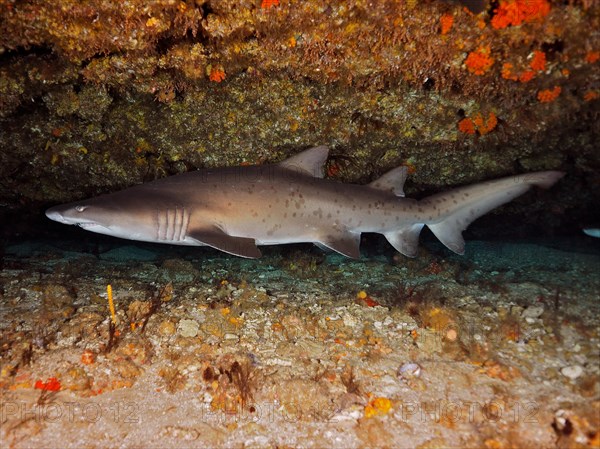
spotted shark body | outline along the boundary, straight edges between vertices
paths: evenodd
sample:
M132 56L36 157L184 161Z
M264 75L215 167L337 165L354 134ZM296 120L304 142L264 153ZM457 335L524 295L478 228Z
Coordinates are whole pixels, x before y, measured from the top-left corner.
M77 225L87 230L132 240L195 246L206 245L234 255L250 258L260 257L259 245L312 242L353 258L360 258L359 245L362 232L382 233L399 252L411 257L416 255L420 231L426 224L451 251L462 254L465 248L461 233L472 221L494 208L511 200L535 185L548 188L563 176L563 172L549 171L519 175L459 188L418 201L404 198L403 185L407 175L406 167L397 167L369 185L345 184L323 178L323 167L328 155L328 148L320 146L308 150L277 164L199 170L173 176L90 199L50 208L45 214L51 219L66 224Z

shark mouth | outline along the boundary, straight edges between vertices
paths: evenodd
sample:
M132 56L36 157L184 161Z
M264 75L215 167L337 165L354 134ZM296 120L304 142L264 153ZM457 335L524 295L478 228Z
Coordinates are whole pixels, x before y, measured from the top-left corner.
M84 229L87 228L96 226L100 226L96 223L92 222L79 222L81 223L76 223L75 225Z

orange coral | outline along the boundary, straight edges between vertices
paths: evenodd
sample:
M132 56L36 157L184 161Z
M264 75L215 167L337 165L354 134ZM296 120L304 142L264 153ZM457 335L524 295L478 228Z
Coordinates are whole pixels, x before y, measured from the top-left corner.
M441 34L444 35L448 33L452 27L454 20L454 18L452 14L444 14L440 19L440 24Z
M482 75L490 69L494 63L494 59L490 55L491 51L489 46L480 46L477 50L470 52L465 61L466 66L470 72L476 75Z
M584 95L584 101L589 102L587 101L592 101L597 99L600 98L600 93L597 91L589 90L591 91L587 91Z
M513 73L514 65L511 63L504 63L501 70L501 74L502 78L510 80L517 81L519 78L519 76Z
M376 397L370 401L365 407L365 417L370 418L376 416L383 416L387 414L391 410L392 406L392 402L388 398L382 397Z
M490 112L486 121L481 114L482 113L477 113L473 119L474 124L477 126L477 129L482 136L492 131L497 125L497 119L496 115L492 112Z
M52 378L48 378L46 382L44 382L40 380L36 381L34 388L36 389L40 389L46 391L59 391L61 388L61 384L60 382L57 378L53 377Z
M416 173L417 169L416 168L409 160L405 161L400 165L407 167L408 174L411 175L415 173Z
M473 122L469 117L463 119L458 123L458 127L461 132L468 134L475 134L476 131L475 126Z
M537 95L539 102L544 103L548 103L554 101L560 94L562 90L563 89L559 86L555 86L554 88L540 91Z
M501 74L502 78L525 83L531 81L535 76L537 71L543 71L546 67L546 56L544 52L536 50L534 53L529 65L531 69L523 71L519 74L514 72L514 65L511 63L504 63L502 67Z
M545 70L546 66L546 56L544 52L536 50L530 63L530 67L534 70L538 71L542 71Z
M333 163L328 167L327 171L327 175L330 177L334 177L338 175L340 171L340 166L334 163Z
M89 349L85 349L81 356L81 362L86 365L90 365L94 363L95 363L96 357L95 353Z
M529 81L535 77L535 72L532 70L528 70L523 72L519 75L519 81L523 83L525 83Z
M550 12L550 3L546 0L501 0L498 8L494 10L494 15L491 21L492 27L496 29L502 29L512 25L512 27L542 19Z
M585 57L585 61L589 63L594 63L600 60L600 51L591 51L587 53Z
M465 118L460 121L458 125L459 130L464 133L469 134L475 134L477 131L480 135L484 135L490 132L497 127L498 120L496 116L493 112L489 113L487 120L484 117L479 111L478 113L471 118Z
M146 26L149 27L154 27L160 24L160 20L155 17L150 17L146 22Z
M261 8L266 9L268 9L275 6L279 6L279 0L262 0L261 4Z
M210 72L209 79L214 82L220 83L221 82L225 79L226 75L224 70L220 67L213 67Z
M117 324L116 318L115 309L113 298L113 294L112 287L109 283L107 286L107 296L109 307L110 314L112 323L115 325Z
M362 290L357 293L357 302L359 302L369 307L373 307L381 305L380 304L369 296L366 291Z

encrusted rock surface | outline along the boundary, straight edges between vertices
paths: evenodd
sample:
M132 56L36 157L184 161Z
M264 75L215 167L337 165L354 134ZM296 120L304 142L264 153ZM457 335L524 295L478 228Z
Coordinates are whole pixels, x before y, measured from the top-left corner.
M549 229L570 229L597 219L599 154L598 85L600 78L599 6L597 2L532 0L526 8L521 0L501 0L476 15L454 2L430 1L332 2L304 1L110 1L94 2L33 0L25 3L5 0L0 3L0 194L5 211L38 211L45 205L79 198L200 167L274 161L317 143L332 147L328 175L345 181L366 182L394 166L405 164L411 168L410 195L503 175L543 169L564 169L569 175L551 198L543 198L544 207L531 199L504 210L506 215L527 209Z

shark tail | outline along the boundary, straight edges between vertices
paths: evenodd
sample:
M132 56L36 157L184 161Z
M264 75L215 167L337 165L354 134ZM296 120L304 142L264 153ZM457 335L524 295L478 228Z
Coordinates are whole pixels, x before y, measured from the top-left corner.
M414 224L393 233L385 234L388 240L398 251L412 258L416 255L420 231L425 224L443 244L457 254L464 254L465 244L462 233L473 221L493 209L508 202L527 191L532 186L548 188L564 176L564 172L554 171L546 171L508 177L459 188L431 196L419 201L418 208L423 219L423 223Z
M583 231L586 235L597 238L600 238L600 228L584 228Z

